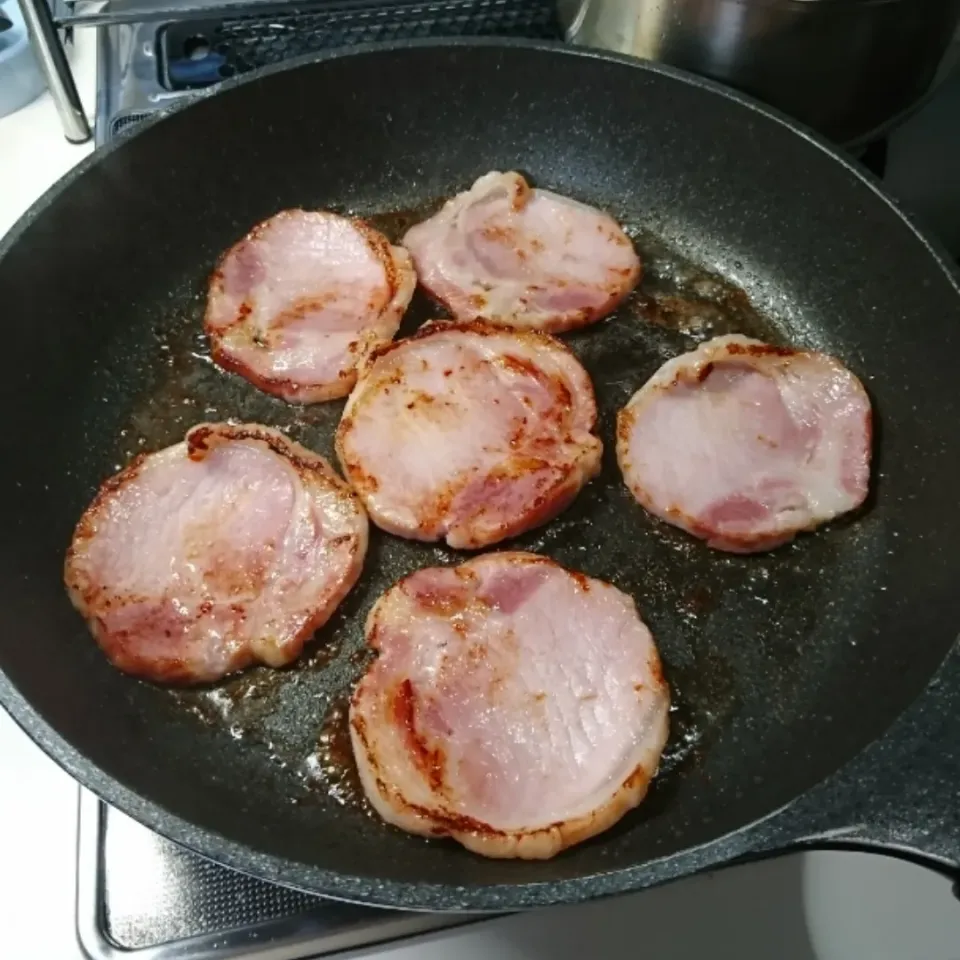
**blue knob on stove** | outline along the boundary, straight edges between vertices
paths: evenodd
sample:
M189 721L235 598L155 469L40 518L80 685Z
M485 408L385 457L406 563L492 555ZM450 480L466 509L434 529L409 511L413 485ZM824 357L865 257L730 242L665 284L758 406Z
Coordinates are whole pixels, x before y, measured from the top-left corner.
M27 31L20 12L17 0L0 0L0 117L12 113L36 99L45 88L45 82L35 60Z

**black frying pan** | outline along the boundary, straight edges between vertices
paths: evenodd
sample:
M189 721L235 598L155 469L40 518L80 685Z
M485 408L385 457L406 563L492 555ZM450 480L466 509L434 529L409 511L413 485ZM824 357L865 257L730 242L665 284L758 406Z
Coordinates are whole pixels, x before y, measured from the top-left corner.
M0 699L39 744L85 785L157 831L230 866L322 894L402 907L504 909L630 890L709 866L806 842L884 846L926 856L943 866L960 865L960 656L948 657L960 619L960 390L955 382L960 345L960 291L942 257L856 167L786 121L708 83L652 65L547 46L474 43L404 46L333 56L252 77L93 156L39 202L0 246L0 288L6 355L0 487L4 536L0 550ZM516 542L631 591L658 639L674 692L673 736L656 787L642 806L607 833L546 863L494 862L386 827L354 800L337 709L359 669L362 618L380 591L413 568L457 559L453 552L375 534L362 581L301 662L286 671L255 670L210 690L176 693L133 680L110 668L65 598L60 568L73 525L101 480L137 451L173 443L198 420L229 416L277 424L328 456L340 403L295 409L213 369L200 328L205 278L221 251L260 219L294 204L358 211L396 235L408 220L492 168L521 168L539 183L608 209L630 227L648 264L641 293L612 319L568 339L596 381L607 453L605 471L560 519ZM614 413L659 365L706 334L730 329L831 351L863 378L876 403L878 442L872 501L859 515L766 556L724 556L651 519L626 494L612 457ZM338 768L334 789L312 776L327 761ZM430 310L421 301L406 323L413 328ZM939 681L913 705L945 659Z

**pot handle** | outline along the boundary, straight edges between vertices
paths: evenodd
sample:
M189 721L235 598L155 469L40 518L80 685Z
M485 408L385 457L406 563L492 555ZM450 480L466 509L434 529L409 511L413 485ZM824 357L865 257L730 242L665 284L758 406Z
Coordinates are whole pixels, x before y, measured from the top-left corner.
M958 880L955 890L960 897L960 644L958 640L922 695L894 724L889 731L838 772L774 816L753 836L746 859L788 848L848 848L872 850L905 857L946 872Z

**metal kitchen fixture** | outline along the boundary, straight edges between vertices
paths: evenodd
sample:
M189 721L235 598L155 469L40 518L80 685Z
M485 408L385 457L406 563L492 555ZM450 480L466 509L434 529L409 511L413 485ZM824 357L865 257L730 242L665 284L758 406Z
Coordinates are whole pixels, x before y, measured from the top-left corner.
M125 101L118 111L106 110L112 118L120 111L132 120L172 105L185 91L206 89L231 75L298 55L360 43L412 38L472 36L513 36L534 39L563 39L553 0L306 0L293 6L280 0L20 0L31 36L68 140L81 143L91 134L63 49L61 31L83 26L100 27L99 69L112 75L101 87L115 91L107 96ZM117 131L101 123L104 105L98 101L98 144Z
M876 139L917 105L946 71L945 58L960 17L958 0L558 0L558 12L570 41L671 64L725 83L780 109L840 143L851 145Z
M80 788L77 871L77 936L83 950L93 960L299 960L324 956L489 919L489 915L432 914L377 909L326 900L283 887L272 885L198 857L103 804L92 794Z
M109 59L130 61L143 90L151 89L153 110L167 102L165 79L205 88L225 76L291 56L293 48L305 53L372 39L393 39L403 36L512 35L561 39L564 31L569 41L669 63L713 78L762 99L843 144L858 145L877 139L920 103L949 68L948 51L960 17L960 0L529 0L528 4L511 0L308 0L293 11L279 0L49 0L20 0L68 139L79 143L90 135L56 28L89 25L114 27L101 42L113 47ZM166 30L180 34L185 25L195 38L179 77L166 76L159 50ZM402 10L405 20L421 24L420 33L383 31L383 24L395 19ZM238 43L248 49L259 47L252 59L228 60ZM224 35L211 45L206 35L217 24ZM277 41L288 48L282 57L275 48Z
M183 19L112 24L98 28L98 90L95 129L96 143L102 144L153 114L210 91L221 80L260 67L332 48L403 39L466 36L496 36L561 40L562 35L553 0L381 0L361 3L330 0L292 12L252 10L240 15L235 5L218 16L208 12Z

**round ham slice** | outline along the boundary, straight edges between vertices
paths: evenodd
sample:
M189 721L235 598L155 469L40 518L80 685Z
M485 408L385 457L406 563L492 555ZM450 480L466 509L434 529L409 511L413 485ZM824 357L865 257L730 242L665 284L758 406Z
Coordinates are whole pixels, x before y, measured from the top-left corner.
M583 485L599 471L602 443L594 434L596 407L590 378L571 351L555 339L541 333L512 331L480 323L432 323L423 327L415 336L383 347L365 369L347 403L336 437L337 452L344 472L378 526L397 535L425 541L445 540L452 548L478 549L547 522L570 504Z
M521 174L492 172L480 178L469 190L452 198L435 216L409 230L402 242L412 254L421 284L458 319L483 319L511 327L559 332L590 324L610 313L639 282L641 262L630 240L612 217L589 206L546 190L531 188Z
M213 359L223 368L240 374L262 390L294 403L311 403L346 396L355 382L357 366L373 348L392 339L415 289L416 276L408 253L361 221L322 211L286 210L260 224L226 252L211 277L204 325L211 342Z
M367 544L367 519L358 499L323 459L271 429L257 425L203 424L193 427L180 444L138 458L104 484L78 524L66 559L65 578L70 597L111 662L123 671L156 681L179 684L212 681L259 661L278 668L296 658L311 635L325 623L360 575Z
M871 403L860 381L838 361L823 354L771 346L739 335L727 335L702 343L696 350L668 361L633 397L618 417L617 455L626 483L636 498L648 511L706 541L710 547L733 552L752 552L772 549L861 505L868 494L871 452Z
M415 834L452 837L470 850L491 857L547 858L608 828L642 800L657 769L668 734L669 691L663 677L658 651L631 598L609 584L566 569L543 557L527 553L504 552L483 555L457 567L423 569L400 581L379 599L367 619L367 643L380 654L355 689L350 708L350 732L361 781L371 803L385 820Z

